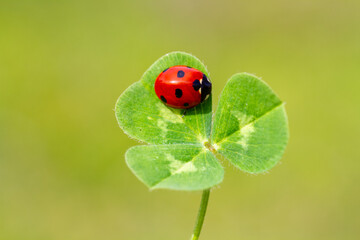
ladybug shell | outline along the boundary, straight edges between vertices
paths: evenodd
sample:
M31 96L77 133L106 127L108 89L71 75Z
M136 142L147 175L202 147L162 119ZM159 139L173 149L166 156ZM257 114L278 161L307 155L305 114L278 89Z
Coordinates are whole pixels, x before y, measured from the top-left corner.
M211 92L211 83L208 79L205 74L198 70L190 67L184 66L174 66L164 70L157 78L154 86L156 95L168 106L175 108L179 108L184 109L191 108L199 104L205 100L210 96Z

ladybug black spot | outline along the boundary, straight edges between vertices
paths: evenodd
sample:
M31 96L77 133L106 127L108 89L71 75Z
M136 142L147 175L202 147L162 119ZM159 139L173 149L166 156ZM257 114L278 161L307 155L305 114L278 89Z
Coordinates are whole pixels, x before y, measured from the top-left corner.
M163 73L167 71L169 68L168 68L164 70L163 69Z
M187 66L186 67L190 69L193 67Z
M181 98L183 93L181 89L176 89L175 91L175 95L177 98Z
M183 104L185 107L189 106L189 103L185 103Z
M180 70L177 72L177 77L180 78L184 77L185 74L184 71Z
M200 81L197 79L193 82L193 87L195 91L198 91L200 89L201 85Z
M167 101L165 97L161 95L160 97L162 101L166 103Z

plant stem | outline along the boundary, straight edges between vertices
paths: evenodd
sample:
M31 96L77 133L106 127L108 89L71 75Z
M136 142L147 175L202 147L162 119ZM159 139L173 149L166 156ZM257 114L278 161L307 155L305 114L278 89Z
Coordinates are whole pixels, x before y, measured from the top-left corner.
M200 206L197 217L196 223L193 232L193 236L192 234L191 240L198 240L202 227L207 208L210 191L210 189L205 189L203 192L201 200Z

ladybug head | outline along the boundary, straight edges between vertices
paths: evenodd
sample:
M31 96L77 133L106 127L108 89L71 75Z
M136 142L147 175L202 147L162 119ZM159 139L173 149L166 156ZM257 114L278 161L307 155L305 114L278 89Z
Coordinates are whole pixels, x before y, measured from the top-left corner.
M212 85L211 82L210 82L205 74L203 74L203 77L201 87L201 102L202 102L210 96L211 92Z

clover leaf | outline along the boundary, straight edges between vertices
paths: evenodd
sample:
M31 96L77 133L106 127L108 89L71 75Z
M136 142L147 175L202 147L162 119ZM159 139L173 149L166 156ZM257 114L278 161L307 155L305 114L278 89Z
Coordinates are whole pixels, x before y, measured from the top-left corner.
M250 173L257 173L266 171L273 167L281 158L288 140L288 127L284 104L275 94L266 83L252 75L244 73L232 75L221 95L218 107L212 125L212 97L183 114L183 110L168 107L159 100L154 91L154 83L157 77L163 70L176 65L185 65L199 70L209 76L207 69L198 59L189 54L181 52L174 52L165 55L158 60L145 72L140 81L133 84L120 96L116 104L116 115L119 125L127 135L133 138L151 144L130 148L126 154L126 162L135 175L151 189L162 188L181 190L200 190L209 188L220 183L223 179L224 171L216 156L221 155L241 170Z
M288 124L284 104L265 83L253 75L243 73L232 76L226 85L221 95L218 108L216 112L213 127L213 133L211 137L211 142L216 150L238 168L246 172L253 173L263 172L270 169L280 160L288 141Z

